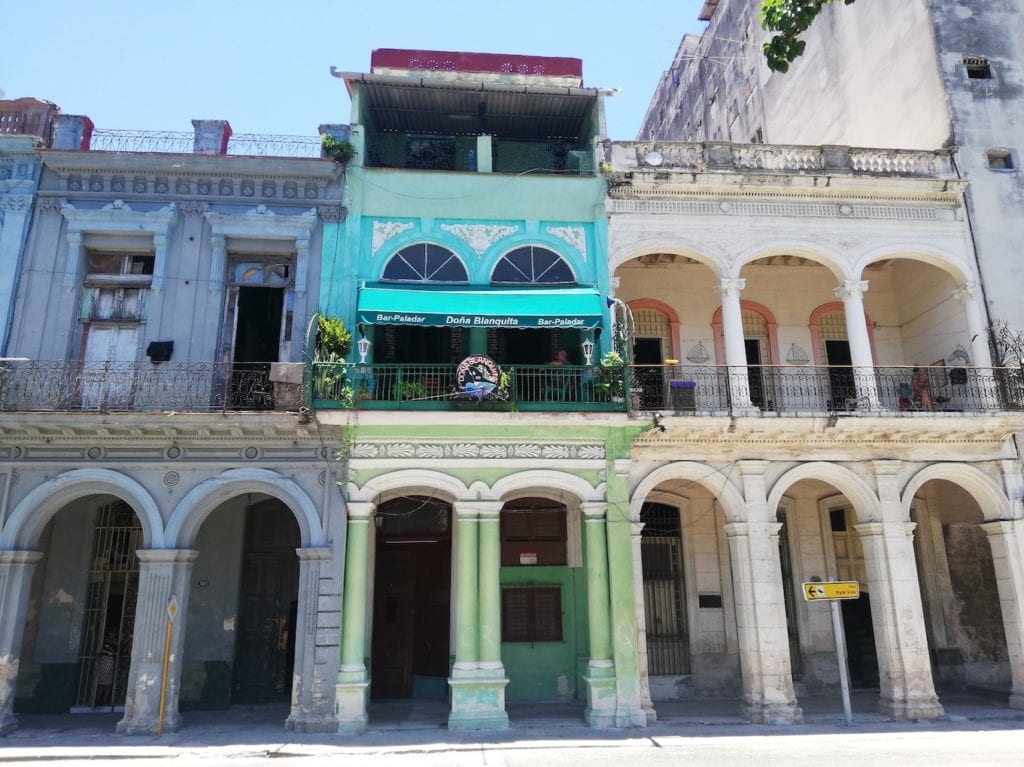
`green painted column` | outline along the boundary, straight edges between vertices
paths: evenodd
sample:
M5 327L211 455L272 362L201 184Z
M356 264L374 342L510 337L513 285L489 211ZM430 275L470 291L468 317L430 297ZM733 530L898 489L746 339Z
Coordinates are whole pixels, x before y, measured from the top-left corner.
M478 647L478 535L479 521L477 509L471 505L455 503L458 538L456 544L457 582L455 626L456 630L456 654L454 666L455 672L476 669L479 658Z
M486 355L488 351L487 342L487 328L470 328L468 332L469 338L469 353L472 354Z
M342 614L341 656L336 689L336 701L339 729L345 732L363 732L367 722L366 708L367 704L368 677L365 663L367 571L369 536L369 520L375 508L374 504L349 502L346 508L348 516L346 547L345 574Z
M616 725L616 709L617 699L615 665L613 659L608 553L607 522L607 504L603 502L581 504L585 523L585 564L587 588L587 609L590 655L584 681L586 688L587 705L585 711L585 719L592 727L608 727Z
M603 503L589 503L582 506L586 527L586 562L589 640L590 644L590 668L613 666L612 661L607 545L606 524L606 515L607 505Z
M503 729L508 726L504 690L508 683L500 656L501 621L499 512L502 504L494 501L455 501L454 508L457 520L456 558L457 565L455 606L456 656L449 683L451 690L451 707L448 724L450 730L480 730Z
M479 576L478 580L479 594L479 654L480 668L503 673L501 654L500 526L499 521L500 503L478 504L479 512Z

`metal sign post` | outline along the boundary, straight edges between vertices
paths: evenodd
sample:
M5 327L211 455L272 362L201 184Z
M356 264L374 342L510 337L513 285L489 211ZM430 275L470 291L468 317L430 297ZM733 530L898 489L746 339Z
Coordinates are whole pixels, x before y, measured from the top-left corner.
M171 595L167 607L167 619L165 641L165 647L158 717L156 737L161 737L164 723L165 704L168 679L168 672L172 631L172 627L179 610L179 606L176 595Z
M839 671L842 698L846 722L849 727L853 724L847 656L844 628L838 600L847 599L857 599L860 595L859 583L855 581L845 581L843 582L808 582L802 583L805 601L828 601L830 605Z

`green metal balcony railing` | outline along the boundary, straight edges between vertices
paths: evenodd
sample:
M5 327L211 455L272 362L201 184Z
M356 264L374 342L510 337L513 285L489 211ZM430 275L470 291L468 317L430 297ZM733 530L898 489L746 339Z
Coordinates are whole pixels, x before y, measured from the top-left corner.
M482 398L461 390L456 380L456 369L454 365L398 364L377 364L369 365L326 363L313 363L310 385L312 403L319 408L404 409L438 410L469 409L576 411L626 411L624 369L609 371L583 366L542 366L510 365L502 367L502 385Z

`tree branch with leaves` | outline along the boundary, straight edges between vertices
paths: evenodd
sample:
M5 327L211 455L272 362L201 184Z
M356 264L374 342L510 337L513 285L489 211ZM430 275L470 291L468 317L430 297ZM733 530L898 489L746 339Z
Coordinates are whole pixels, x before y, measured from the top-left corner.
M806 45L801 36L825 7L839 0L762 0L760 15L763 29L776 33L763 47L769 69L778 72L786 72L793 61L803 53ZM856 0L841 0L846 6L851 4Z

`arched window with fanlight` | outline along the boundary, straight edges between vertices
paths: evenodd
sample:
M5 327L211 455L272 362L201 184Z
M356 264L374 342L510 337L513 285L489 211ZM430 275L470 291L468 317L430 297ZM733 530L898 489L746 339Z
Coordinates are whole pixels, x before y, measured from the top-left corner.
M576 285L576 279L571 267L562 256L546 248L534 246L525 246L513 250L501 257L495 266L491 276L491 283L499 285L522 285L526 284L539 285Z
M430 243L419 243L403 248L393 255L385 265L381 278L385 282L461 284L468 283L468 275L465 265L456 254L444 247Z

